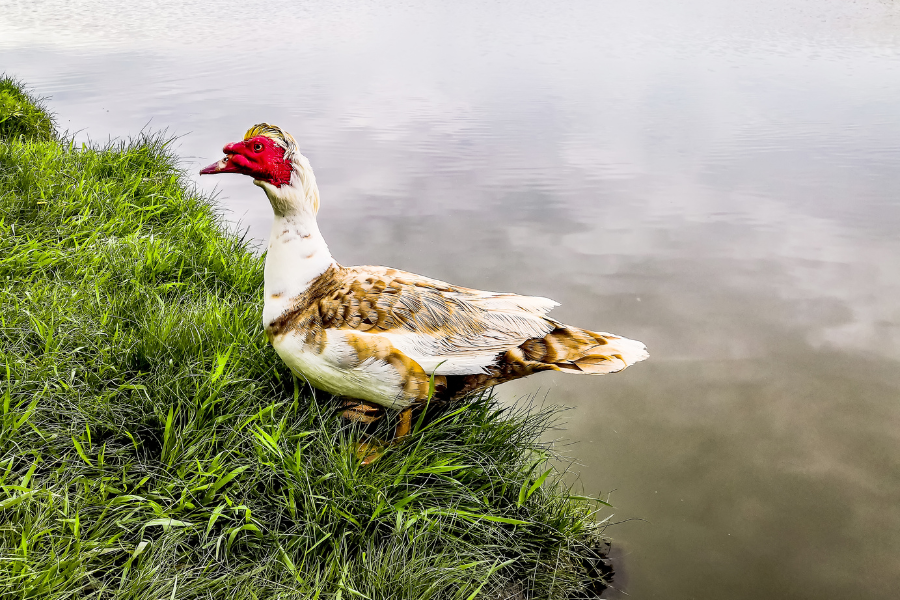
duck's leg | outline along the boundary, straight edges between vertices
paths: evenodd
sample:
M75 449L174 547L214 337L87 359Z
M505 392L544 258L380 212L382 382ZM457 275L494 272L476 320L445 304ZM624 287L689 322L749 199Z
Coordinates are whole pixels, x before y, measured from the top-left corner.
M356 454L361 460L363 466L369 465L379 459L387 448L399 443L406 436L412 431L412 417L413 407L410 407L400 412L397 423L393 440L387 443L374 438L369 438L357 443L356 450Z
M371 464L381 457L385 451L386 447L379 439L366 436L355 444L355 452L356 456L361 462L361 466L366 466Z
M394 442L398 441L402 438L409 434L412 428L412 415L413 407L409 407L400 412L398 419L398 423L395 430Z
M380 406L357 399L347 398L342 402L339 413L342 418L366 425L373 423L383 417L384 411ZM355 443L355 452L358 458L362 460L362 464L367 465L380 457L384 450L384 445L380 440L363 435L363 439Z
M372 423L380 419L384 413L383 409L379 406L362 400L352 399L345 399L342 404L340 411L341 417L349 420L366 424Z

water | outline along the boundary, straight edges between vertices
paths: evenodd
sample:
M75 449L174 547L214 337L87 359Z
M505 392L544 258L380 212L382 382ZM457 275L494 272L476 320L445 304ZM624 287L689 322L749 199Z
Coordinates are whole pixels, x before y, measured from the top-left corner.
M573 324L620 333L647 342L652 359L619 375L599 379L545 374L500 388L507 399L535 393L574 408L562 420L587 493L610 495L620 524L609 530L621 552L621 581L632 598L895 598L900 591L900 196L900 7L889 0L725 0L565 2L304 2L300 7L262 2L142 3L0 2L0 67L50 96L62 124L83 140L132 135L145 126L181 135L178 150L197 171L252 124L266 119L294 133L316 170L322 195L321 230L343 264L386 264L473 287L550 296L563 304L553 315ZM204 190L218 189L231 218L260 240L267 236L270 210L263 194L242 177L197 179Z

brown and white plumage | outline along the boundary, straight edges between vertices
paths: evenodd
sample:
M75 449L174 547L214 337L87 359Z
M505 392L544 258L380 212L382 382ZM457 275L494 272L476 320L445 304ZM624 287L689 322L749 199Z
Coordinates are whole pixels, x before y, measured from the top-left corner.
M317 387L337 395L364 400L389 408L404 409L428 397L430 376L435 375L435 396L446 401L483 388L545 370L584 374L613 373L648 357L644 344L607 333L597 333L566 325L545 316L558 303L545 298L473 290L390 268L371 266L343 267L334 261L315 223L319 200L314 174L291 136L273 125L261 124L250 129L242 142L225 146L226 158L200 173L235 172L250 175L265 191L276 214L266 260L263 323L270 341L286 365Z

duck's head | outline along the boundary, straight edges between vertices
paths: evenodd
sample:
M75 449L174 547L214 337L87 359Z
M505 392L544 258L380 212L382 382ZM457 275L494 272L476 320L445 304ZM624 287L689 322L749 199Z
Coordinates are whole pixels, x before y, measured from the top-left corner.
M236 173L252 177L255 184L264 189L276 213L284 215L312 208L314 215L318 210L318 191L309 161L298 151L295 139L279 127L265 123L260 123L250 128L241 141L224 145L223 151L226 156L201 170L200 175L227 173Z

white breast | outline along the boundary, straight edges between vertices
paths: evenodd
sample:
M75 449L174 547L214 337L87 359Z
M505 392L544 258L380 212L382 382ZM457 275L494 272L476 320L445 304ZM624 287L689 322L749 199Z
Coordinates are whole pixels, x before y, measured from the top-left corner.
M276 337L273 341L273 346L280 357L293 371L307 380L315 387L336 395L366 400L392 409L401 410L410 403L402 398L401 377L394 367L384 361L371 359L359 363L356 352L346 341L344 332L337 330L325 330L326 342L324 351L318 354L304 345L300 336L290 333Z

